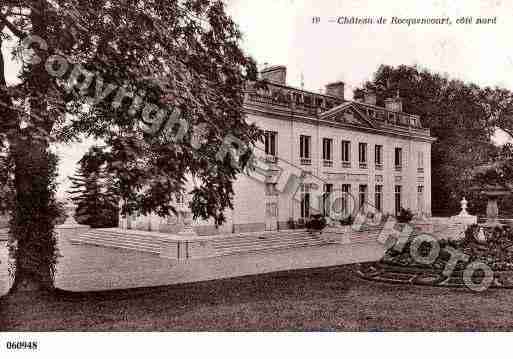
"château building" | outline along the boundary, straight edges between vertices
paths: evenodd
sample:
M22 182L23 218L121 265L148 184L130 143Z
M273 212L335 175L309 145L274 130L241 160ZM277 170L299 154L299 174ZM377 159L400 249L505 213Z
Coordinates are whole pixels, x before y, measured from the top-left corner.
M328 83L323 94L287 86L285 66L272 66L260 72L266 88L247 85L244 107L248 122L254 123L265 131L265 140L254 149L259 165L255 173L241 174L234 184L234 210L227 210L227 222L219 228L206 221L193 222L194 231L200 235L222 232L246 232L284 229L304 220L314 213L321 213L334 218L358 212L379 212L396 215L401 208L406 208L419 215L431 216L431 144L434 140L428 129L423 127L419 116L403 112L401 98L385 99L385 107L376 106L376 94L368 90L361 99L349 100L344 99L344 82ZM181 227L180 219L149 216L142 218L121 218L121 227L178 233ZM187 196L176 204L186 209Z

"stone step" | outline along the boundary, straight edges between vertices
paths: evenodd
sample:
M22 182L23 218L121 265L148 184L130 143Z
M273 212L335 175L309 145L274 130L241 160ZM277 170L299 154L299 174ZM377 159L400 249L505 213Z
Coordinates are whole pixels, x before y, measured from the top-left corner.
M116 240L125 241L133 241L142 242L150 244L157 244L159 245L163 242L155 239L156 238L141 236L125 236L115 235L106 233L91 231L82 234L77 238L99 238L108 239L116 241Z
M309 241L301 241L285 243L280 243L271 245L267 244L257 245L249 247L239 248L241 247L233 247L221 249L216 249L216 255L222 256L226 255L247 253L262 252L272 251L276 250L293 248L314 246L323 245L327 245L332 244L324 240L314 240Z
M275 236L263 238L259 237L241 238L237 241L215 242L211 244L215 247L222 247L236 245L243 245L248 244L268 242L270 243L282 241L306 240L314 239L315 238L319 238L319 236L289 236L285 237Z
M156 254L160 254L160 246L159 249L150 248L146 246L127 243L115 242L107 240L89 239L84 241L76 240L72 243L79 244L92 245L104 247L108 247L121 249L132 250L150 253Z
M217 238L207 239L210 243L224 243L237 242L241 240L258 240L275 238L280 237L278 238L301 237L308 237L312 235L307 232L270 232L263 234L242 234L242 235Z
M99 240L104 241L108 241L113 243L117 243L121 244L125 243L130 244L151 248L160 249L163 244L146 240L143 238L139 239L131 238L127 238L111 237L103 235L101 236L95 235L94 233L92 234L83 235L71 241L73 243L77 241L85 242Z
M221 250L233 248L241 248L239 249L250 248L256 246L267 246L271 247L275 245L294 243L301 242L311 242L321 240L317 238L301 238L295 239L289 238L291 239L276 239L270 240L250 241L246 241L237 243L223 244L214 244L213 247L217 250Z

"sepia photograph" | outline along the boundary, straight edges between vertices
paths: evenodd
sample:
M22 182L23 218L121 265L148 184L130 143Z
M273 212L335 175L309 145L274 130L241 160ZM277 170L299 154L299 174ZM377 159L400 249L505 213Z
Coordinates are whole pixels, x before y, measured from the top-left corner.
M228 347L240 355L272 356L329 356L342 346L353 356L397 355L385 349L392 333L438 335L440 351L450 346L448 332L461 334L470 355L478 355L469 333L513 331L513 50L513 0L451 1L297 0L0 0L0 354L68 352L98 350L99 355L126 355L150 346L154 355L169 353L159 343L187 348L174 356L227 355ZM424 336L408 342L418 352ZM305 349L314 344L323 351Z

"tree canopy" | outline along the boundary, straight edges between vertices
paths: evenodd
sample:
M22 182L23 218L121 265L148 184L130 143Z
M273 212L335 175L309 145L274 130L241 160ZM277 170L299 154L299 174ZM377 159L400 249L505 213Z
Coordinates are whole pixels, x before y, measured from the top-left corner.
M420 115L423 126L429 128L436 139L432 146L432 210L434 215L452 215L459 210L459 203L463 195L468 197L473 175L473 168L495 157L500 149L491 141L496 129L500 128L511 135L513 126L513 96L508 90L497 88L482 88L472 83L466 83L460 80L454 79L414 66L403 65L395 67L383 65L378 68L372 80L355 90L354 97L359 97L364 89L371 88L376 91L378 104L383 105L386 98L391 98L399 94L403 102L403 110L408 113Z
M249 146L262 136L256 127L245 122L242 109L244 83L256 77L256 65L240 48L241 33L226 12L221 0L124 0L120 1L102 0L4 0L0 6L0 40L16 41L18 45L11 55L23 65L16 85L7 86L3 67L5 54L1 56L0 99L3 108L0 134L13 158L16 197L13 210L16 246L17 276L50 288L53 260L43 259L37 248L44 244L50 258L53 251L53 218L41 219L41 212L46 214L54 192L49 169L49 144L56 142L72 142L88 135L103 140L108 168L118 178L120 195L124 201L123 211L166 214L173 210L169 201L176 192L183 192L188 175L196 179L192 209L195 216L212 217L219 223L224 220L223 210L232 206L232 182L248 162L249 156L224 150L235 139ZM190 141L197 128L201 129L202 141ZM234 158L240 165L232 166Z

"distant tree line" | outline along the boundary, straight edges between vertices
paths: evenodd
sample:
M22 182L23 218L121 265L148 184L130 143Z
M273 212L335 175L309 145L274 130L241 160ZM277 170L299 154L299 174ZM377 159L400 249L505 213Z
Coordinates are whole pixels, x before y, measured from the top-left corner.
M421 116L423 126L429 128L436 139L432 146L431 162L432 170L432 211L434 216L448 216L460 212L460 199L464 196L471 199L469 208L475 212L484 213L486 204L483 198L469 190L473 183L473 169L478 165L498 159L502 149L491 140L498 127L513 138L513 94L508 90L500 88L480 87L472 83L468 83L415 66L400 65L396 67L385 65L381 65L370 81L354 91L355 98L361 97L364 90L372 89L376 92L378 105L384 105L384 99L394 97L399 93L403 103L403 111ZM505 199L502 208L506 211L513 209L510 199Z

